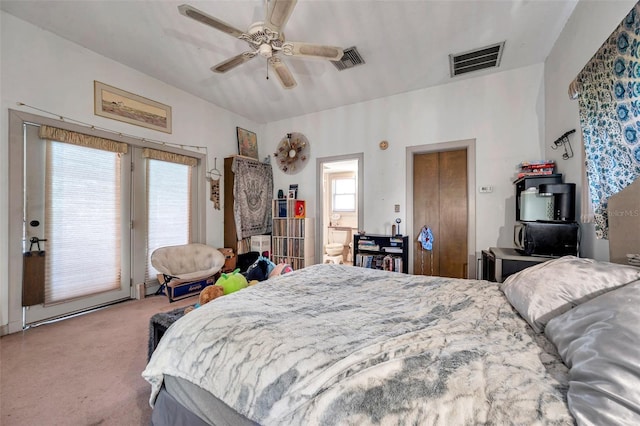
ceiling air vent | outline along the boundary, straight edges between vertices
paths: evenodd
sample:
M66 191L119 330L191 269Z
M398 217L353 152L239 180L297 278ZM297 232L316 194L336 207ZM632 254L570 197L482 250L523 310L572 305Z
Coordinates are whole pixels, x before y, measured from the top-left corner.
M344 53L340 61L331 61L336 68L340 71L360 65L365 63L365 62L355 47L351 47L344 50Z
M450 54L449 57L451 77L474 71L476 71L488 68L498 67L500 63L505 41L496 44L458 54Z

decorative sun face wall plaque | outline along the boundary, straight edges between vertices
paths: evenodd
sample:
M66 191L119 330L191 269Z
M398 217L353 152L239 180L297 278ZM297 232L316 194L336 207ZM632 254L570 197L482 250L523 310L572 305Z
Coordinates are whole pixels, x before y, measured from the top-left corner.
M294 133L288 133L279 143L276 151L274 154L278 167L285 173L290 174L294 174L300 171L306 164L308 162L309 156L310 145L306 137L301 133L292 132Z

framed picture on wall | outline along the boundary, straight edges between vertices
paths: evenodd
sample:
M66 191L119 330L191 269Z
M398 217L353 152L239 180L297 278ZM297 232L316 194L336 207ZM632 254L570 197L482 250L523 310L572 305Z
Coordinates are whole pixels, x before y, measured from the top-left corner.
M96 115L168 133L172 133L172 121L171 107L94 80L94 113Z
M256 159L259 159L258 153L257 140L256 133L237 127L237 131L238 151L239 155Z

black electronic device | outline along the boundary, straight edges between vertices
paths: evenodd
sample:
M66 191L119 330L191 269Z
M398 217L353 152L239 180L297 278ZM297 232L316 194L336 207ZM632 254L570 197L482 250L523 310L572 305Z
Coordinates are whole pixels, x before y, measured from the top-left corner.
M538 185L538 192L540 196L552 196L554 200L553 203L553 220L562 221L575 221L575 183L546 183Z
M579 224L575 222L561 221L528 221L516 223L514 230L514 243L518 251L523 254L529 256L535 255L544 256L552 256L556 257L568 255L577 255L579 247Z

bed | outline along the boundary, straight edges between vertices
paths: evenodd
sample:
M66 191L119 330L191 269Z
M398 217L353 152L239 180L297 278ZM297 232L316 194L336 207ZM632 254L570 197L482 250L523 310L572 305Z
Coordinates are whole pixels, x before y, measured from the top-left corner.
M640 331L638 326L640 299L640 268L567 256L533 266L509 277L504 283L411 275L332 264L316 265L289 273L215 300L187 314L167 330L142 375L151 385L152 423L157 426L173 424L262 425L330 425L401 424L426 425L499 424L640 424Z

